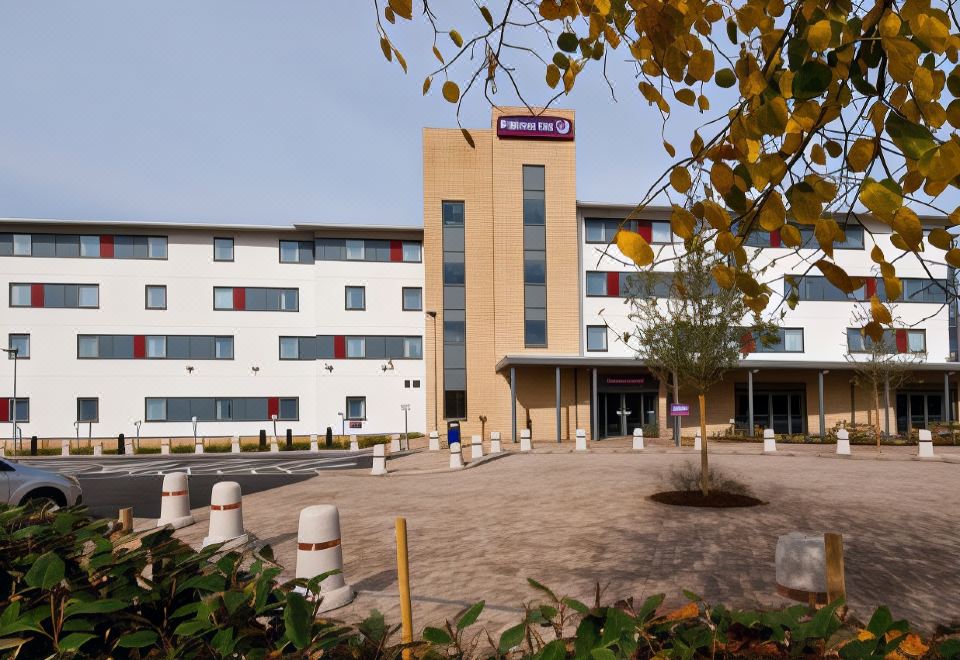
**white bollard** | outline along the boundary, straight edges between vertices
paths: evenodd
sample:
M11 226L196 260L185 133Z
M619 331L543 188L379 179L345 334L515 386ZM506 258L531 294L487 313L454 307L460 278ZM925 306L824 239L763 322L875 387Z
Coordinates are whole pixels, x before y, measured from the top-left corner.
M316 434L311 434L309 437L310 443L309 447L309 451L314 452L318 452L319 450L318 443L318 439Z
M694 450L699 451L702 449L702 445L701 432L697 429L694 441Z
M390 442L390 450L391 454L395 453L399 453L401 450L401 443L399 434L392 434Z
M850 455L851 453L850 447L849 434L846 429L841 429L837 431L837 442L836 453L839 455Z
M62 443L61 448L61 456L70 456L70 443L68 439Z
M371 474L376 475L382 475L387 474L385 451L385 444L378 444L374 446L373 457L373 462Z
M272 436L270 444L270 453L279 453L279 448L276 436Z
M310 579L329 572L340 571L321 581L319 586L322 599L319 611L323 612L342 607L351 602L355 595L351 586L346 584L343 572L343 562L338 508L332 505L314 505L302 509L299 518L296 569L296 578Z
M637 427L633 431L633 450L644 450L644 440L642 428Z
M439 451L439 435L437 431L431 431L429 435L429 442L428 449L431 451Z
M5 457L5 452L6 442L4 439L0 445L0 457Z
M213 487L211 495L211 501L208 534L203 540L202 547L225 542L244 543L249 539L243 528L242 509L242 497L240 485L235 482L217 482Z
M482 441L482 437L479 435L472 435L471 440L471 459L473 460L478 459L483 457Z
M102 456L102 441L94 441L93 452L93 456Z
M358 440L356 435L350 435L350 451L353 452L359 451L359 445Z
M587 447L586 434L584 429L576 429L575 434L575 451L587 451Z
M764 444L763 449L764 453L772 453L777 451L776 442L774 433L773 429L766 428L768 429L764 429Z
M202 439L198 438L195 444L195 454L203 454L204 452L204 447Z
M493 431L490 435L490 453L493 454L502 453L501 438L501 434L497 431Z
M241 453L240 439L238 435L233 435L231 441L231 453Z
M462 469L464 465L462 458L461 447L460 443L455 442L449 445L450 456L449 465L450 469Z
M532 450L532 446L531 433L529 429L522 429L521 434L520 451L525 452Z
M161 444L160 451L161 455L170 455L170 442L169 438L161 438Z
M919 440L918 445L918 456L921 458L934 458L934 452L931 432L928 430L919 430L918 433Z
M176 529L190 525L194 523L194 519L191 513L190 508L188 478L187 474L180 472L174 472L164 475L161 496L161 512L157 523L157 527L169 525Z

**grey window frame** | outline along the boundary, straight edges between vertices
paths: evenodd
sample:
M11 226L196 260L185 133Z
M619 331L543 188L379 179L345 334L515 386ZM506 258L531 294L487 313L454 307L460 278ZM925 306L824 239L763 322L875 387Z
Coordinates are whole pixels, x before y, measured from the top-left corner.
M235 261L235 240L233 237L229 237L219 236L221 237L214 236L212 245L213 249L213 262L223 262L227 263ZM218 241L229 241L230 258L218 258L218 247L217 245Z
M402 298L401 302L402 306L402 311L423 311L423 287L402 287ZM419 299L419 305L416 307L408 307L406 296L408 291L416 291Z
M366 311L366 298L365 291L366 287L363 285L345 285L344 290L344 309L347 311ZM359 307L350 307L350 294L351 290L357 290L359 288L362 300L362 305Z
M545 192L546 166L541 164L522 164L523 218L524 298L524 347L529 348L546 348L549 344L547 305L548 267L546 244L547 218ZM528 287L543 287L542 295L536 291L536 300L544 302L535 306L527 296Z
M23 360L30 359L31 353L31 335L28 333L9 333L7 346L8 350L13 348L13 342L14 338L24 339L25 337L27 350L25 354L19 351L16 356L16 360ZM8 359L14 359L14 355L12 352L7 354Z
M466 370L466 325L465 320L466 310L465 243L466 205L464 200L441 200L441 222L443 295L442 299L443 311L443 403L442 414L444 419L465 419L467 415ZM456 318L463 317L462 333L458 333L455 339L448 340L447 326L448 320L452 316ZM463 264L462 270L464 277L451 280L447 269L448 264ZM462 400L462 409L451 411L446 404L451 397Z
M21 405L26 405L26 415L22 416L17 413L16 418L17 423L21 422L26 423L30 423L30 397L23 397L19 396L15 398L11 397L7 399L8 411L7 409L8 419L12 422L14 418L14 406Z
M99 397L78 397L76 401L76 421L83 423L99 423ZM81 414L82 404L92 402L94 403L96 415L93 419L87 418L83 418Z
M367 413L366 396L347 396L345 399L345 405L346 419L349 421L366 421L368 418ZM360 417L351 416L350 405L351 401L359 401L363 408L363 415Z
M145 287L145 310L154 310L161 311L167 309L167 285L147 284ZM150 293L151 289L159 289L163 291L163 305L159 307L150 305Z
M607 326L603 325L586 325L585 340L586 350L589 352L608 352L609 334ZM590 340L591 330L597 331L598 329L603 331L603 348L590 348Z

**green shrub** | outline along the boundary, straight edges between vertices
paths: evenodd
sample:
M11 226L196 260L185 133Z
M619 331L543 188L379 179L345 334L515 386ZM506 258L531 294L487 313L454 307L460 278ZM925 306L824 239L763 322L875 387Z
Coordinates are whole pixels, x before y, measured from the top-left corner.
M389 626L377 611L356 626L317 616L318 598L308 599L293 589L298 587L315 596L324 577L277 583L280 570L269 547L223 552L217 545L195 552L166 529L126 535L115 532L115 521L92 520L82 508L53 509L0 506L0 653L3 657L226 658L399 658L404 647L423 658L596 658L830 658L960 658L960 640L940 637L923 641L905 621L895 621L886 607L879 607L865 626L847 617L840 601L817 611L801 605L774 611L745 611L710 605L686 591L687 604L665 612L661 594L636 604L630 599L603 606L599 588L593 605L558 595L535 580L527 580L542 600L525 604L522 618L494 639L479 623L485 605L482 601L465 608L442 626L425 628L418 640L406 646L397 639L398 626Z

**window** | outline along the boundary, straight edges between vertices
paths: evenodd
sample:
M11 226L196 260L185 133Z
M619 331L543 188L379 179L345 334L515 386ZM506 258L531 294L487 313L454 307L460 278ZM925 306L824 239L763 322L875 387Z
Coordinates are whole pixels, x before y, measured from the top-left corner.
M146 413L145 417L146 421L166 421L166 399L152 398L146 398Z
M421 381L419 380L413 380L413 388L420 388L421 386Z
M347 420L366 420L366 397L347 397L346 400Z
M294 420L298 419L298 398L280 398L278 408L278 419L283 420Z
M742 347L745 352L770 353L800 353L804 352L803 328L779 328L774 335L764 336L769 343L763 344L763 337L758 333L745 330L742 340Z
M97 308L99 304L98 291L98 285L56 284L27 284L18 283L10 285L10 307L60 308Z
M167 291L165 285L146 285L145 290L145 309L163 310L167 308Z
M345 310L365 310L365 287L361 286L345 286Z
M100 235L84 235L79 237L80 241L80 257L87 258L98 258L101 256L100 251Z
M80 335L78 338L78 358L99 358L99 344L97 336L85 335Z
M877 352L886 353L926 353L926 334L924 330L914 329L885 329ZM858 328L847 328L847 334L848 352L853 353L873 352L875 344L873 340Z
M18 234L13 234L13 252L14 256L32 256L32 243L30 235Z
M346 255L346 260L364 260L365 256L365 244L363 240L348 239L345 241Z
M444 418L449 419L466 419L466 395L465 391L446 390L444 394Z
M216 418L218 421L229 420L233 419L233 399L216 399Z
M422 359L422 337L404 337L403 342L403 357L409 359Z
M79 302L78 306L81 308L96 308L99 306L98 287L97 285L79 285Z
M281 311L294 312L298 311L298 289L261 288L257 287L214 287L214 310L253 311Z
M17 351L17 359L30 359L30 334L10 334L8 340L8 348ZM14 355L12 353L8 354L8 359L13 359Z
M296 360L300 358L299 343L299 338L295 337L280 337L280 360Z
M524 165L522 169L523 183L524 302L524 338L526 346L547 346L546 290L547 279L546 270L545 209L545 168L541 165Z
M461 201L443 201L441 205L442 219L443 307L443 368L444 418L464 418L466 414L466 393L465 280L465 204ZM454 400L460 403L452 406L449 402Z
M20 422L30 422L30 411L29 398L23 398L19 397L16 399L0 399L0 401L4 401L7 408L5 412L8 420Z
M607 296L607 274L603 272L586 272L586 296Z
M587 344L587 351L599 351L604 352L608 350L607 341L608 334L606 326L587 326L586 338Z
M418 287L402 287L402 309L405 311L422 311L422 288Z
M366 357L366 343L364 337L346 337L346 357L357 359Z
M148 336L146 339L146 358L166 358L166 346L167 340L166 336Z
M619 228L619 221L612 219L601 219L589 218L584 220L585 226L585 238L587 243L602 243L604 244L612 242Z
M218 287L214 287L214 309L219 310L229 310L233 309L233 301L234 297L232 288Z
M215 352L215 359L228 359L232 360L234 357L234 338L231 336L220 336L214 338Z
M281 420L298 420L298 399L294 397L171 397L167 398L145 398L146 421L161 422L188 422L194 417L203 422L230 421L269 421L274 413Z
M844 241L834 241L834 249L864 249L864 230L862 226L852 221L844 227L843 222L839 222L841 230L844 232ZM801 247L809 249L819 249L819 244L816 239L814 233L815 227L811 225L795 225L801 235Z
M234 261L234 238L214 238L214 261L230 262Z
M404 241L402 247L402 260L405 262L420 262L422 259L422 248L421 243Z
M669 222L653 221L655 222L651 222L651 227L652 243L671 243L673 239L673 235Z
M313 264L315 259L314 256L314 241L300 241L280 240L280 263L300 263Z
M99 402L97 398L77 398L77 421L82 422L93 422L95 423L99 421Z
M167 259L167 237L148 237L148 258L153 259Z
M804 276L794 278L796 282L795 287L800 300L834 301L864 300L864 288L853 292L849 296L832 285L822 276Z
M27 307L31 306L31 286L28 284L10 284L10 307Z

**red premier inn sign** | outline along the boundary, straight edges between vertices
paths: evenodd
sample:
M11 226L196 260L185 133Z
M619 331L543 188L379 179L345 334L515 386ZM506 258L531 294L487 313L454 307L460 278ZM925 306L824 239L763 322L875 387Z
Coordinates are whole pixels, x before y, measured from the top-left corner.
M570 140L574 139L574 127L572 121L561 117L539 116L502 116L497 121L497 134L499 138L521 138Z

